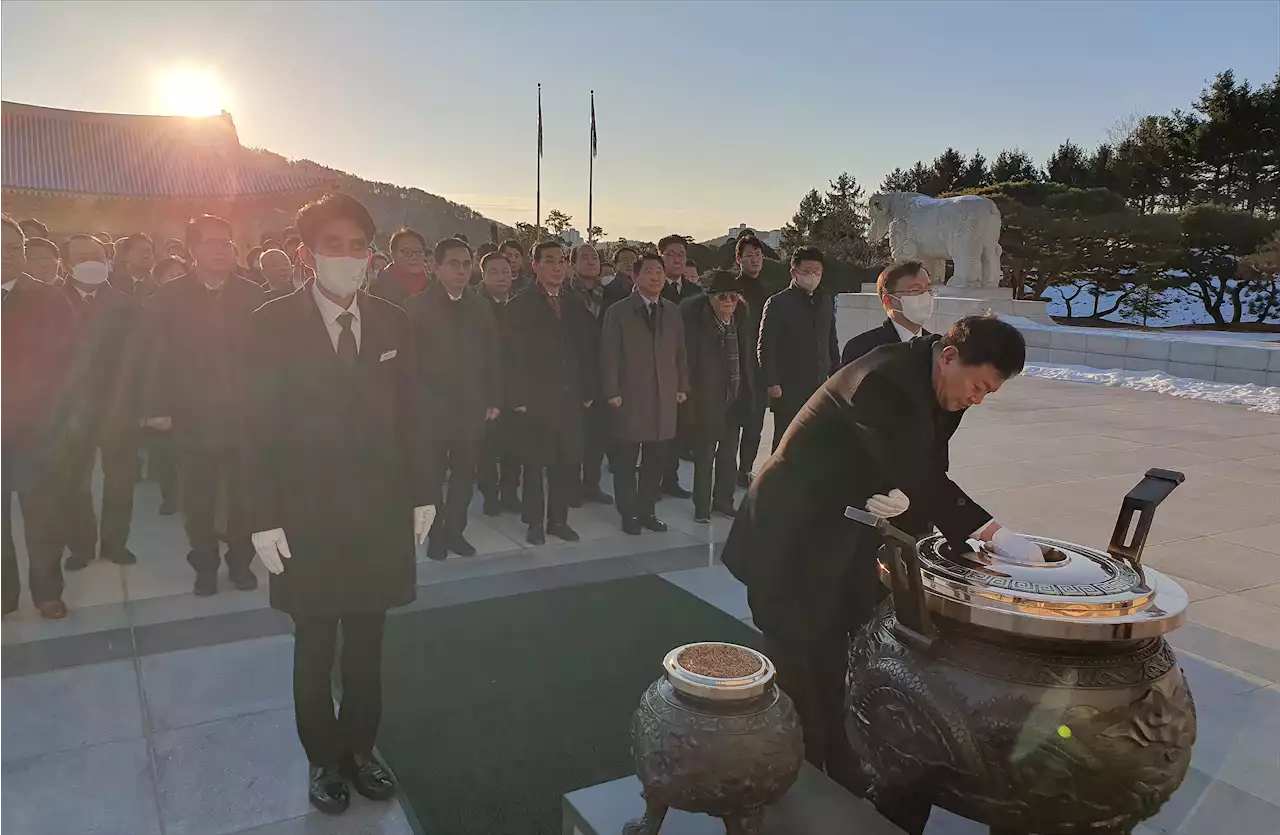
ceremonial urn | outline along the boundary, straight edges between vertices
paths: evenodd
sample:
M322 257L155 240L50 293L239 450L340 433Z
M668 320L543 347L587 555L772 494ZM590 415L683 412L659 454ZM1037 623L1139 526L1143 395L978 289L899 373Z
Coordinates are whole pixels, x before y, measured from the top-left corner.
M987 552L954 553L939 534L916 543L883 521L851 509L846 515L876 526L887 540L885 573L895 591L851 645L845 722L851 743L869 773L871 799L883 808L905 803L934 804L990 826L993 832L1047 835L1127 833L1158 810L1180 785L1188 769L1197 726L1192 695L1163 635L1183 623L1188 596L1174 581L1139 562L1154 508L1184 479L1181 473L1152 469L1125 499L1108 552L1031 535L1046 556L1044 564L1013 564Z
M792 702L775 684L775 668L768 658L754 650L733 644L711 642L686 645L670 651L663 661L664 676L649 686L632 718L630 729L631 747L646 806L644 817L627 824L623 835L657 835L669 807L723 818L728 835L749 835L759 832L764 808L780 799L794 785L803 761L803 737Z

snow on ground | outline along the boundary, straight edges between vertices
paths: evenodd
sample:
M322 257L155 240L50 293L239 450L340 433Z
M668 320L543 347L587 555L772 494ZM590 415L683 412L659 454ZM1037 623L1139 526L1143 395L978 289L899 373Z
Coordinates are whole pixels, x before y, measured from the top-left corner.
M1176 289L1168 289L1162 295L1171 302L1165 316L1151 319L1146 323L1151 327L1166 327L1193 324L1211 324L1212 320L1201 302ZM1067 304L1063 299L1063 287L1049 287L1042 295L1047 299L1047 311L1052 316L1067 317ZM1086 288L1071 301L1072 312L1077 316L1087 316L1094 310L1093 297ZM1106 309L1113 304L1120 292L1104 292L1099 299L1099 309ZM1109 321L1142 324L1140 318L1130 317L1126 318L1117 311L1103 318ZM1230 316L1230 305L1224 301L1223 309L1224 315ZM1246 319L1254 318L1246 315Z
M1220 403L1245 405L1252 411L1280 415L1280 387L1265 387L1252 384L1230 384L1175 377L1162 372L1147 371L1100 370L1082 366L1027 363L1023 373L1029 376L1073 382L1078 382L1156 392L1166 395Z

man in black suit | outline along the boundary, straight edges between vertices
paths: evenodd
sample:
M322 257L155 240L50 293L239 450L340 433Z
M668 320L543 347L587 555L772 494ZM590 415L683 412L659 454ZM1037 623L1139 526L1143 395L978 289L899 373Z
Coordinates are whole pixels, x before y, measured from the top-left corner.
M252 361L248 348L251 313L265 302L262 287L231 272L235 264L231 225L221 218L203 214L188 221L185 242L196 263L192 272L159 286L146 306L149 336L145 353L152 364L144 397L147 427L171 431L179 469L185 527L190 546L188 560L197 573L193 592L200 597L217 593L220 556L219 535L228 543L226 559L230 581L239 590L253 590L258 583L249 566L254 553L244 521L243 493L233 451L244 432L245 371ZM225 524L219 532L219 517L225 516Z
M752 401L746 405L738 456L737 485L744 488L750 485L751 474L759 449L766 406L766 400L758 373L756 350L759 341L760 323L764 306L771 294L763 282L762 275L765 257L763 244L754 234L745 234L735 243L735 258L739 271L736 281L738 294L746 304L748 337L752 355L752 365L757 369L756 376L752 381Z
M774 413L772 449L776 450L791 421L813 392L817 390L838 365L839 349L836 335L833 297L820 288L824 265L823 252L813 247L800 247L791 256L791 286L769 298L762 311L758 348L758 357L762 382Z
M500 245L498 251L506 257L511 265L513 272L513 292L518 294L534 284L535 278L526 261L526 249L517 239L506 239Z
M807 759L855 789L861 782L841 722L848 637L868 620L876 598L877 583L872 531L843 516L846 507L865 508L885 518L909 512L897 525L920 536L937 525L953 545L963 546L970 536L991 541L995 547L1023 561L1040 559L1037 546L1000 525L948 478L948 444L967 408L979 404L1024 366L1025 344L1018 330L994 318L965 317L943 335L879 349L833 375L800 411L776 452L763 464L736 516L722 556L726 567L747 585L753 620L762 631L766 653L776 663L780 685L795 701L804 731Z
M3 282L0 383L2 387L4 530L3 555L3 613L17 610L21 589L16 547L10 521L13 494L17 494L23 519L29 566L28 580L32 601L44 619L65 618L61 561L65 540L65 504L71 460L65 443L67 426L66 407L67 382L74 350L74 314L62 289L43 284L25 273L25 240L20 224L5 215L0 223L2 250L0 276Z
M288 256L282 249L268 249L263 252L259 259L259 269L265 281L264 293L267 301L293 293L303 285L295 283L293 265Z
M137 233L121 239L116 246L116 268L110 273L110 283L114 288L127 295L142 301L150 297L155 288L152 273L156 260L153 240L147 233Z
M701 287L688 277L687 237L672 234L661 239L658 244L658 251L662 258L666 279L661 296L679 307L684 300L702 295ZM669 452L666 468L663 474L661 489L664 494L678 498L689 498L692 493L680 485L678 478L678 468L681 457L690 457L678 439Z
M606 307L628 297L634 289L633 270L634 264L640 255L636 249L625 245L620 247L613 252L615 275L612 281L605 285L604 296Z
M70 275L62 289L76 313L77 349L69 382L73 414L76 467L66 509L69 556L67 570L82 570L94 558L97 545L100 558L123 565L136 563L136 556L127 549L138 469L137 446L139 423L136 382L142 306L138 300L112 285L108 280L106 250L101 241L87 234L76 234L69 238L66 251ZM100 452L103 476L100 530L93 506L91 488L92 471Z
M597 398L587 410L585 420L583 465L573 507L585 502L613 505L613 497L601 490L600 483L602 467L611 435L609 430L610 408ZM591 316L593 321L591 356L598 356L600 329L608 304L605 287L601 282L601 258L595 247L587 242L572 248L571 259L575 274L571 284L572 293L580 297Z
M428 546L428 558L444 560L450 551L461 556L475 556L476 550L463 536L476 476L479 449L488 424L500 417L502 379L499 338L489 303L468 289L472 268L471 246L456 237L438 241L433 251L436 281L404 303L415 345L425 425L421 428L434 442L433 457L439 469L439 482L448 481L447 494Z
M877 291L888 317L880 326L852 337L844 346L841 357L841 366L847 365L879 346L907 342L918 336L930 334L923 327L933 313L934 297L929 274L920 261L906 261L891 266L882 271L877 278Z
M582 300L565 288L567 265L563 248L556 242L546 241L536 244L533 251L535 283L512 300L510 309L506 391L508 407L513 410L523 458L523 518L529 527L526 538L530 544L544 544L546 533L567 541L577 541L580 537L566 522L583 454L584 411L594 403L598 360L592 350L592 319Z
M483 512L488 516L497 516L504 512L520 513L522 508L518 497L521 469L520 458L513 429L514 421L510 412L505 412L487 424L486 435L481 447L477 475L478 485L483 497ZM507 357L509 304L513 297L513 272L509 259L499 251L487 253L481 260L482 282L478 290L479 296L490 304L498 335L502 361Z
M388 800L396 790L390 773L371 755L380 722L382 637L386 610L414 600L416 549L430 530L439 496L438 473L431 460L429 428L423 425L410 326L406 314L393 304L360 291L375 229L367 210L351 196L333 192L300 210L298 221L304 258L317 277L299 292L269 302L252 316L253 364L250 374L248 431L241 436L254 550L270 573L270 605L292 616L295 624L293 691L298 734L310 763L310 802L325 813L342 813L349 804L349 783L368 799ZM338 627L342 625L342 705L335 718L331 684Z

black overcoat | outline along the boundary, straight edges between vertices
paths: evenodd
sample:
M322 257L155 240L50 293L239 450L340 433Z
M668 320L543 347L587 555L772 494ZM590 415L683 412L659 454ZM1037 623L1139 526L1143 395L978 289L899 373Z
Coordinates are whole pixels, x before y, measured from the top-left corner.
M793 285L769 298L762 311L757 356L760 365L762 385L766 388L777 385L782 386L782 401L791 405L786 412L798 409L838 366L840 353L836 335L833 297L820 287L811 295Z
M242 449L251 531L284 529L291 552L283 573L271 577L270 598L273 608L303 616L382 611L412 601L416 587L413 508L439 502L440 486L420 417L411 333L405 312L390 303L361 292L358 296L361 332L358 361L352 369L339 360L309 284L293 294L268 303L252 316L254 363L250 377L249 426Z
M863 508L869 496L899 488L911 499L912 533L924 533L934 523L952 542L962 542L992 517L948 478L948 444L964 412L945 412L938 406L932 387L933 347L939 336L879 348L836 373L805 403L778 449L762 466L739 509L723 551L724 564L747 585L753 616L760 627L799 640L832 629L842 617L850 575L860 567L854 555L870 561L876 549L865 547L875 532L843 516L846 506Z
M420 395L423 399L424 429L434 441L478 440L484 437L486 409L502 405L502 374L499 337L490 303L476 293L464 290L458 301L452 300L443 286L437 282L407 300L403 306L410 323L417 357L416 368L420 378Z
M689 379L689 389L686 400L679 408L679 436L690 443L723 439L730 425L741 425L753 400L756 372L750 328L750 309L745 301L739 303L733 317L738 341L740 379L738 397L730 404L727 395L730 376L725 362L719 329L709 296L701 295L685 300L679 307L683 318Z
M128 434L137 428L142 415L139 391L143 342L141 302L107 282L98 286L91 300L86 301L68 281L60 289L66 296L76 314L76 350L68 383L68 396L74 405L77 428L84 432L87 440Z
M902 340L900 335L892 320L886 317L883 323L877 327L859 334L851 338L845 343L841 356L841 366L848 365L881 345L899 344ZM922 329L921 335L928 336L929 331Z

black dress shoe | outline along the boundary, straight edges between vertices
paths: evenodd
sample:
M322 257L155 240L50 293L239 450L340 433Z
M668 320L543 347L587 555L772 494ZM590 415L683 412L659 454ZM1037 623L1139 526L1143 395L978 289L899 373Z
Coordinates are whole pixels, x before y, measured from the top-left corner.
M340 814L348 809L350 801L349 788L338 768L333 766L321 767L312 765L309 774L309 795L310 803L321 812L328 814Z
M351 755L343 759L340 767L342 774L361 795L371 800L379 801L391 799L396 791L396 785L391 775L376 758L366 755Z
M105 550L100 553L101 558L118 565L131 565L137 563L137 557L127 548L113 550Z
M475 547L459 534L450 545L449 549L460 556L467 557L473 556L477 553Z
M500 515L502 511L502 504L495 498L484 498L482 511L486 517L495 517Z
M650 515L638 519L640 526L651 531L658 532L665 532L669 529L666 523L654 516Z
M448 549L441 540L435 539L428 539L427 555L430 560L443 561L447 559L448 553Z
M717 513L730 518L734 518L736 515L736 510L732 504L713 504L712 508L712 512Z
M677 498L690 498L692 494L689 490L684 489L678 482L669 482L662 485L662 490L663 494Z
M638 519L634 518L624 518L622 522L622 528L623 532L629 535L640 535L642 532L642 527Z
M212 572L198 572L194 583L193 594L200 597L209 596L216 594L218 590L218 580L216 571Z
M177 514L177 505L175 501L169 500L162 500L159 509L159 515L164 516L169 516Z
M584 497L587 502L611 506L615 503L613 497L605 493L598 488L593 490L589 490L585 493Z
M541 545L545 544L546 540L545 530L543 526L539 524L530 524L528 530L526 537L526 541L530 544L535 545Z
M740 472L737 477L737 486L741 488L748 488L752 482L753 476L748 472Z
M695 510L694 515L695 522L700 523L710 523L710 512L705 510Z
M73 552L67 559L65 563L65 569L69 571L80 571L87 567L94 558L92 551L87 554L82 552L78 553Z
M580 540L579 534L570 527L567 523L561 522L548 524L546 529L547 533L562 540L572 542L576 542Z
M229 578L232 584L237 590L244 591L251 591L257 589L258 585L258 581L256 577L248 566L240 568L229 568Z

